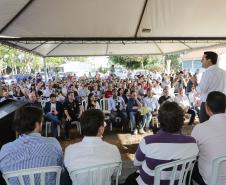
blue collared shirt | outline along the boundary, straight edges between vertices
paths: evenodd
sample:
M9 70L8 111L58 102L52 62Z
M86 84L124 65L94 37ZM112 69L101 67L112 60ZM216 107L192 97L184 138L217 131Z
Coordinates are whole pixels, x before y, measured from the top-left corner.
M32 133L28 135L22 135L14 141L6 144L3 146L0 152L0 170L2 173L24 169L33 168L53 166L62 166L63 162L63 156L62 149L58 141L54 138L48 137L50 138L43 137L38 133ZM53 179L55 175L51 177L49 175L47 184L54 184L55 179ZM18 183L13 183L16 184Z

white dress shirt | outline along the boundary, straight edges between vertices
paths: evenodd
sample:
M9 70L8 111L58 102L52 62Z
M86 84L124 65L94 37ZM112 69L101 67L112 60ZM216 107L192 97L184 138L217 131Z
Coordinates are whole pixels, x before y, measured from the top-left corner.
M186 95L182 96L179 94L175 97L174 101L179 104L180 107L184 109L189 108L187 107L191 107L190 102L187 96Z
M120 110L126 109L125 103L123 98L119 96L118 95L116 99L113 98L113 96L109 98L108 99L108 110L111 111L111 110L116 111L117 109L116 110L117 103L120 103Z
M50 112L56 111L56 103L51 103L51 107Z
M197 88L197 92L201 94L201 100L202 102L206 102L207 95L211 92L214 91L219 91L225 93L224 91L225 91L226 80L225 77L226 77L225 72L224 70L220 68L216 65L211 65L213 66L208 67L206 71L203 74L200 82Z
M61 92L62 90L62 94L65 96L67 96L67 87L65 86L63 86Z
M199 156L198 163L199 171L203 178L206 184L210 184L212 165L213 160L219 157L224 156L226 155L226 145L225 147L226 141L226 115L224 114L216 114L212 116L211 115L210 119L203 123L196 125L191 134L197 141L198 146L199 150ZM223 163L222 167L219 172L220 176L218 179L218 181L217 185L225 185L226 183L226 163Z
M162 95L163 91L162 87L159 85L157 86L152 88L152 91L156 94L154 96L159 99L160 96Z
M95 109L101 109L100 105L97 101L96 104Z
M121 158L120 153L117 147L116 146L105 142L99 137L84 137L82 141L68 146L65 151L64 162L65 165L69 173L69 174L74 170L84 168L89 168L89 167L108 163L121 162ZM82 185L87 185L87 176L88 174L83 175L85 176L81 176L81 178L75 179L72 178L73 185L77 184ZM110 185L109 183L105 183L103 184Z
M82 87L78 88L78 92L77 90L79 97L88 97L88 96L90 92L87 88L83 88Z
M48 97L54 92L53 89L49 89L49 87L46 87L46 88L43 93L44 98L45 97Z

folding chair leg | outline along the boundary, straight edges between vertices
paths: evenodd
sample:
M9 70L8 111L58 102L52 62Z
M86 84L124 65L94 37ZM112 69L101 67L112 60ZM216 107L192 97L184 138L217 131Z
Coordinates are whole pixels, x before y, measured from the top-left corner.
M80 136L82 134L81 131L81 123L79 123L79 130Z
M47 137L49 132L48 132L50 128L52 123L47 121L46 120L45 133L46 138Z
M80 122L76 122L77 131L81 134L81 123Z
M48 126L46 122L45 124L45 134L46 138L48 134Z
M132 123L133 122L129 121L129 127L132 133L133 129L132 131L133 128Z
M58 137L60 137L60 125L57 125L57 127Z
M112 122L110 122L110 131L112 131Z

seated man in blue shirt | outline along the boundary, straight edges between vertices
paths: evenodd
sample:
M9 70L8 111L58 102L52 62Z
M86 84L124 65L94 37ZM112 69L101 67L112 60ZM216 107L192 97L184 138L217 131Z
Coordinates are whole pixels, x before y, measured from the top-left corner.
M2 173L24 169L44 167L53 166L62 166L62 160L63 156L61 147L58 141L54 138L50 138L42 137L40 133L42 128L43 111L36 107L24 107L20 109L15 113L14 120L15 124L14 126L19 136L15 141L6 144L1 148L0 155L0 170ZM50 185L54 185L56 180L56 174L49 174L46 184ZM19 184L18 179L14 178L10 180L11 184L15 185ZM36 181L39 179L37 178L34 180Z
M139 110L142 106L141 102L139 101L137 97L137 93L135 91L131 91L131 96L129 100L128 101L128 105L127 107L129 115L130 120L132 124L132 126L133 134L137 134L138 130L137 132L137 124L136 121L137 123L136 119L137 121L136 117L139 115L138 108Z

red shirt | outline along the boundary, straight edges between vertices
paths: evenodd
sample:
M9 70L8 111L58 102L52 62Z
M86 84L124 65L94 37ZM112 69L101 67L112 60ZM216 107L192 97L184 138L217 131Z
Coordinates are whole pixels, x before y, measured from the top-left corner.
M112 91L108 90L105 92L105 98L110 98L112 95Z

